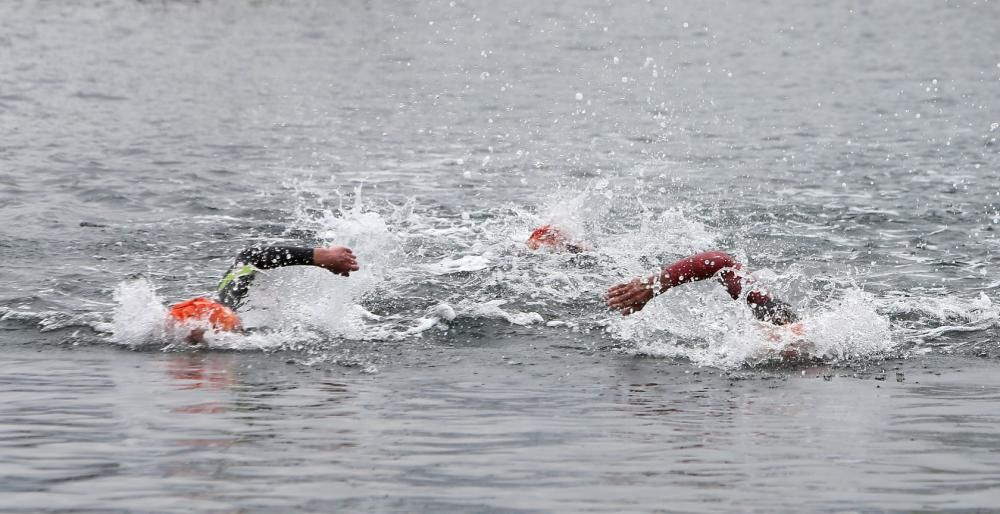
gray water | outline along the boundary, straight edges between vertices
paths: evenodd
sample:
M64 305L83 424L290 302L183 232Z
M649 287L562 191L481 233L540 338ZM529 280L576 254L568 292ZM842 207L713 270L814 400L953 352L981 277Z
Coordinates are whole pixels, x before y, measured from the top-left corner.
M782 512L992 511L1000 500L998 401L997 227L1000 223L1000 4L991 1L777 2L503 2L7 2L0 5L0 284L0 424L0 512ZM816 360L791 365L774 358L779 342L713 283L692 285L669 292L629 319L604 311L600 296L608 286L706 248L729 251L801 313ZM261 279L244 316L254 334L210 336L207 347L194 348L162 332L163 304L210 292L237 250L254 243L352 246L364 269L347 279L314 269L285 269ZM591 245L582 256L526 251L523 240L540 223L557 223Z

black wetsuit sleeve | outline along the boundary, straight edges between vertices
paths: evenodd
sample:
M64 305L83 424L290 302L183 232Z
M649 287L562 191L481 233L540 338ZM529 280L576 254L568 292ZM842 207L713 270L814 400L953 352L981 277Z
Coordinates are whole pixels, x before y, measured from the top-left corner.
M259 269L271 269L279 267L294 265L313 265L313 248L274 246L265 247L253 247L245 249L238 254L235 261L235 266L251 265Z
M238 254L233 264L223 277L218 286L218 293L220 302L236 311L243 304L258 270L263 270L295 265L313 265L313 248L303 247L267 246L246 248Z

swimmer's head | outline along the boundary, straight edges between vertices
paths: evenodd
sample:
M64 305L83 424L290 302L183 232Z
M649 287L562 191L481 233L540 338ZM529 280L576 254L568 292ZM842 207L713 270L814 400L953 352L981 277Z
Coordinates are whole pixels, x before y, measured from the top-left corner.
M546 224L535 229L531 234L526 242L527 246L533 250L544 248L557 251L568 251L574 253L581 253L584 249L582 244L573 241L562 229Z
M785 325L797 322L799 318L790 305L779 300L771 299L765 302L751 305L754 314L759 320L769 322L778 325Z
M175 329L180 328L188 331L185 338L194 343L201 343L206 330L225 332L242 331L241 321L233 310L213 300L199 297L172 305L169 310L171 327Z

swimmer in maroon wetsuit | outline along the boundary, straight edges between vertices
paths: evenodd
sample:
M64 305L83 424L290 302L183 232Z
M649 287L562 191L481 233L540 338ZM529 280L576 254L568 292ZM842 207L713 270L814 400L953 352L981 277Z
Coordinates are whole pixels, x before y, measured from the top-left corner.
M233 264L218 285L218 301L209 298L199 297L172 305L170 310L171 326L183 325L188 332L186 339L194 343L202 342L206 328L218 331L242 331L242 324L235 311L244 304L251 285L259 271L294 265L310 265L324 268L336 274L346 276L359 269L356 257L348 247L315 248L275 246L249 247L238 254Z
M640 310L653 298L671 288L685 283L704 280L717 276L733 299L739 299L745 287L753 287L753 281L740 272L742 265L726 253L715 251L709 251L690 256L667 266L659 273L643 279L637 279L611 287L607 292L606 303L612 309L621 311L625 316ZM768 294L757 290L751 290L746 296L746 300L759 320L779 325L784 325L796 322L798 318L789 305L774 298Z
M666 267L660 273L644 279L638 279L611 287L608 291L606 301L608 306L626 315L639 311L654 297L673 287L686 283L708 279L717 276L733 299L738 299L745 288L754 282L740 272L742 265L726 253L715 251L701 253L681 260ZM797 317L789 305L761 291L751 290L745 298L758 319L778 325L784 325L796 322ZM525 244L533 250L544 249L577 253L587 250L586 245L574 239L561 228L548 224L535 228Z

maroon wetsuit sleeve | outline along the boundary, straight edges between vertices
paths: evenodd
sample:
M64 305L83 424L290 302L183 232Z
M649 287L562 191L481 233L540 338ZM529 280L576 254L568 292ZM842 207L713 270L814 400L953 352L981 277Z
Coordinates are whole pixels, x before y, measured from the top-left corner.
M753 288L753 281L740 271L742 265L726 253L715 251L701 253L678 261L664 268L660 275L660 292L684 283L703 280L717 276L733 299L738 299L745 288ZM795 322L798 318L791 306L772 297L766 293L756 290L750 290L746 296L746 301L752 308L754 314L758 319L780 325Z
M672 287L686 283L708 279L717 275L731 297L736 300L741 295L743 288L752 284L750 279L738 272L743 267L734 258L724 252L714 251L709 251L690 256L674 263L664 268L660 276L661 285L660 293ZM754 305L767 303L772 300L767 294L757 291L751 291L747 296L747 303Z

